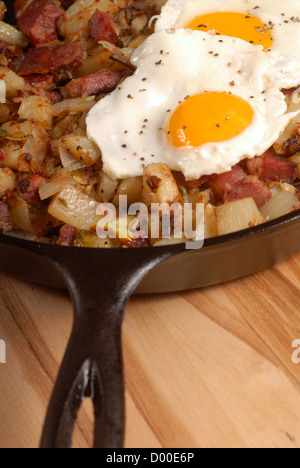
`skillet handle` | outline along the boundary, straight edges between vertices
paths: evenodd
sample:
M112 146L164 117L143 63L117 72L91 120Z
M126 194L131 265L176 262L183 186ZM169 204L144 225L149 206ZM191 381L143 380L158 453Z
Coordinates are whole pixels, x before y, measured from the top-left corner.
M109 249L98 250L60 247L59 251L48 246L39 245L38 253L53 264L63 274L72 297L74 308L74 322L71 336L49 407L41 441L41 448L70 448L72 444L72 435L78 411L84 399L89 397L93 399L95 415L94 448L122 448L124 440L124 391L121 337L121 329L125 309L128 299L144 276L156 265L166 259L184 250L184 245L163 249L126 249L122 251Z
M55 387L47 415L41 442L41 448L70 448L72 444L72 436L78 411L83 401L90 396L93 400L95 415L94 448L122 448L124 436L124 392L121 341L121 327L125 305L123 301L114 303L114 299L94 291L94 296L86 297L78 292L75 303L75 314L73 330Z

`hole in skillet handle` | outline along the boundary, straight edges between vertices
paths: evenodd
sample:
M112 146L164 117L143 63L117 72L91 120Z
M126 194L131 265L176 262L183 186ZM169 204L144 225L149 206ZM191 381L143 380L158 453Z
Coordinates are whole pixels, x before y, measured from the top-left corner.
M93 400L95 415L94 448L122 448L124 441L125 416L124 411L124 388L121 337L121 329L127 302L139 283L149 271L164 260L185 250L185 243L164 248L118 249L96 249L63 247L23 241L19 239L11 239L6 243L12 243L39 255L56 267L64 278L71 295L74 307L74 321L71 335L50 403L41 440L41 448L70 448L72 444L72 436L78 412L83 401L89 397Z

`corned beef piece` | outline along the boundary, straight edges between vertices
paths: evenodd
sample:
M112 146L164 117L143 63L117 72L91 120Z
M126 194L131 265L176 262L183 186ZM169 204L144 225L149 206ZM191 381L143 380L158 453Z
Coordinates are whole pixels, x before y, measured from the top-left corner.
M257 206L260 207L264 205L271 197L272 195L270 191L266 185L259 178L255 176L248 176L235 184L230 188L229 187L225 189L224 200L230 202L240 200L251 197L255 200Z
M101 71L80 78L74 79L69 83L65 86L64 91L67 98L73 98L80 97L84 95L95 95L112 91L117 86L120 81L122 77L122 72L118 71Z
M103 12L97 9L89 21L89 31L92 38L97 42L102 41L106 41L116 45L118 41L118 36L117 31L120 31L120 28L118 24L112 16Z
M56 28L56 24L61 15L65 12L63 9L55 5L49 0L34 0L22 13L18 20L18 26L22 32L28 36L34 46L38 47L49 43L50 42L58 39Z
M276 156L269 152L265 152L262 156L251 159L247 161L247 165L250 175L254 175L260 178L266 182L280 182L293 183L296 178L298 173L298 165L286 159Z

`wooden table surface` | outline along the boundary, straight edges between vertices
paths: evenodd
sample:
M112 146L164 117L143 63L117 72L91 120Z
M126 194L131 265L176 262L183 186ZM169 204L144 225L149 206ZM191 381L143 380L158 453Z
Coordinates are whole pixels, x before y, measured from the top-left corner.
M176 448L205 447L300 447L300 365L292 363L292 342L300 337L300 254L291 259L263 273L227 284L186 293L132 298L128 307L123 332L127 412L126 447ZM7 364L0 365L0 447L37 447L47 405L71 328L72 314L70 301L66 293L31 285L1 274L0 279L0 339L5 340L7 348ZM74 447L87 447L91 444L92 424L91 404L87 401L81 409L74 437Z

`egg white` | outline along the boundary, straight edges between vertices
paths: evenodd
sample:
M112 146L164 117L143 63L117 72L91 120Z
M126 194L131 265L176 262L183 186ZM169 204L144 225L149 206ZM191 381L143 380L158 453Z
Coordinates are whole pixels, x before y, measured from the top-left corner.
M300 83L300 0L210 0L206 2L202 2L198 0L170 0L163 6L161 14L158 18L155 27L155 31L171 28L183 28L192 20L196 17L203 14L218 12L236 12L250 14L257 17L265 24L269 26L272 24L271 31L273 39L273 45L265 52L273 57L275 61L269 70L268 77L270 85L280 88L289 88L298 86Z
M162 30L148 38L133 55L132 62L137 68L135 74L124 81L121 86L94 106L87 117L87 134L101 149L105 173L114 179L120 179L142 175L144 165L160 162L168 164L171 169L181 171L189 181L204 175L225 172L244 158L251 158L264 152L275 142L295 113L286 114L287 107L283 95L278 89L272 88L266 90L265 74L272 61L271 57L263 53L260 46L255 46L241 40L223 36L213 36L200 31L180 29L174 31ZM176 148L169 144L165 137L165 128L172 111L187 97L205 91L230 92L244 99L253 108L254 118L250 125L236 137L217 143L207 143L198 147Z

